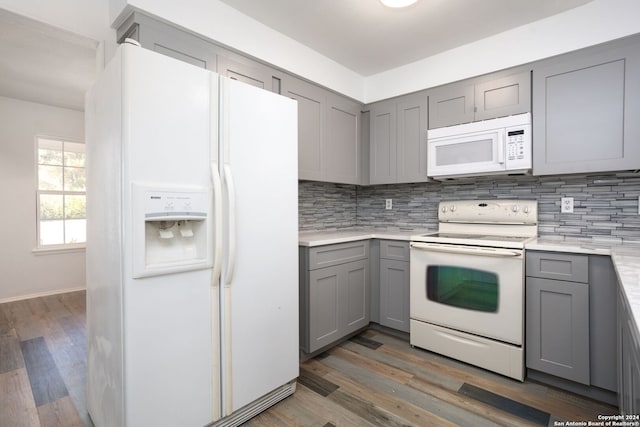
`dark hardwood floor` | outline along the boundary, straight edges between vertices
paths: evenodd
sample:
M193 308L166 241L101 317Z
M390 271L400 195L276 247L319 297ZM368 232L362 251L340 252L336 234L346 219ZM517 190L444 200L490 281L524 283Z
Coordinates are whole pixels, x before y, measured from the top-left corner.
M247 427L278 426L526 426L554 425L555 421L596 421L598 415L618 414L616 408L528 380L522 383L425 351L411 347L407 341L375 329L369 330L302 364L295 394L246 423ZM92 426L86 411L85 389L86 367L85 292L70 293L0 304L0 426Z
M0 304L0 426L91 426L86 410L85 392L86 388L86 341L85 292L81 291Z

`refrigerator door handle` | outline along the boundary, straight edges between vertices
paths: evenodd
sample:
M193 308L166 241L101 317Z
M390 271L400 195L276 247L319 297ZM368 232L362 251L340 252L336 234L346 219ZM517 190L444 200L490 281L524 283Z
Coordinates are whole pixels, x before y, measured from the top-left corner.
M232 294L230 286L234 276L236 253L235 216L235 188L230 164L224 164L223 169L223 177L227 192L228 204L227 203L228 215L228 257L225 278L225 285L223 291L223 326L224 348L223 371L223 406L224 411L223 416L227 416L233 412L233 403L232 398L233 394L232 369L232 353L231 298Z
M217 286L219 281L222 263L222 213L222 187L220 175L218 170L218 166L216 162L211 162L211 173L213 185L213 215L214 227L213 234L214 243L213 247L214 251L213 256L213 260L212 287Z
M227 189L228 203L228 231L229 235L228 246L228 256L225 280L225 285L229 286L233 279L235 264L236 252L235 219L235 213L236 209L235 202L235 191L230 164L225 164L223 168L224 172L224 181Z

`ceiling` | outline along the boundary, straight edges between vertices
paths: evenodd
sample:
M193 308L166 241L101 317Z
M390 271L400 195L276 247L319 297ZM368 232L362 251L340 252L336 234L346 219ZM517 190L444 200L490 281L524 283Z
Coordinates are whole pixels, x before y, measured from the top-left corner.
M96 72L96 52L97 42L34 20L0 9L0 96L9 97L34 102L79 110L84 110L84 94L94 80Z
M367 76L398 67L471 42L521 26L587 3L592 0L419 0L413 5L403 9L394 9L384 6L377 0L319 0L311 1L289 0L220 0L228 5L273 29L292 38L363 76Z
M384 6L377 0L319 0L311 1L289 0L220 0L244 14L293 39L365 77L410 63L430 56L561 12L584 4L592 0L421 0L406 9L392 9ZM84 95L96 75L96 41L23 17L0 8L0 95L35 102L79 110L83 110Z

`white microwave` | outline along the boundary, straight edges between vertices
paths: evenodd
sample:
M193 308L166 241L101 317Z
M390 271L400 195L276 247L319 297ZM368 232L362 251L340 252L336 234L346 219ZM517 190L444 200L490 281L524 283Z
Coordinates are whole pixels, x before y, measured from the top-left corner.
M445 179L468 176L503 174L520 174L530 172L532 167L531 118L530 113L524 113L505 117L435 129L427 131L428 151L427 175L436 179Z

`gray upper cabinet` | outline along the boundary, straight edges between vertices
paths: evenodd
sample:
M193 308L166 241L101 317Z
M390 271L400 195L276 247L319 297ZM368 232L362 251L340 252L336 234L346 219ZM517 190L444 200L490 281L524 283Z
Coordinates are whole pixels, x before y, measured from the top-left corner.
M360 126L361 105L348 99L330 92L327 93L326 138L324 146L325 152L325 179L332 182L358 184L362 182L361 164L362 160L361 145L359 132Z
M427 181L427 142L426 138L427 118L427 99L424 92L416 94L402 97L397 100L397 177L396 181L400 183Z
M396 125L396 105L394 101L383 101L372 105L370 111L370 164L369 169L370 173L369 180L370 184L383 184L396 182L396 148L397 144Z
M475 85L475 121L482 120L522 113L530 111L531 101L531 74L528 70L520 73L479 83Z
M282 95L290 97L298 102L298 137L299 179L352 184L361 184L363 179L361 163L362 159L360 134L361 104L296 78L286 76L282 83Z
M122 41L127 37L136 39L146 48L212 71L236 80L295 99L298 103L298 157L299 179L351 184L365 184L363 173L363 145L360 133L362 104L309 83L264 64L224 48L192 34L134 11L118 30L118 40Z
M427 117L427 99L424 91L394 99L376 103L371 106L369 117L370 121L369 128L370 143L369 150L369 184L381 184L415 182L423 182L428 180L426 168L427 160L426 125Z
M474 86L467 82L443 86L429 91L429 127L430 129L471 122L474 121L474 103L475 95Z
M280 93L280 84L281 78L274 75L274 70L268 67L250 60L244 59L240 61L232 59L227 56L219 56L218 61L217 72L221 75L276 93Z
M531 78L529 70L517 72L511 71L497 73L436 88L428 91L429 103L429 129L437 128L527 112L531 110Z
M633 37L560 56L543 61L533 69L533 174L538 175L610 171L640 168L640 99L640 38Z
M324 90L295 78L288 78L284 81L282 94L296 100L298 104L298 171L299 179L314 180L322 180L324 176L324 148L323 150L325 112L326 106Z
M132 38L136 40L145 48L212 71L217 71L217 56L223 49L208 41L174 27L158 21L134 11L120 27L117 33L118 41L122 42L125 38Z

